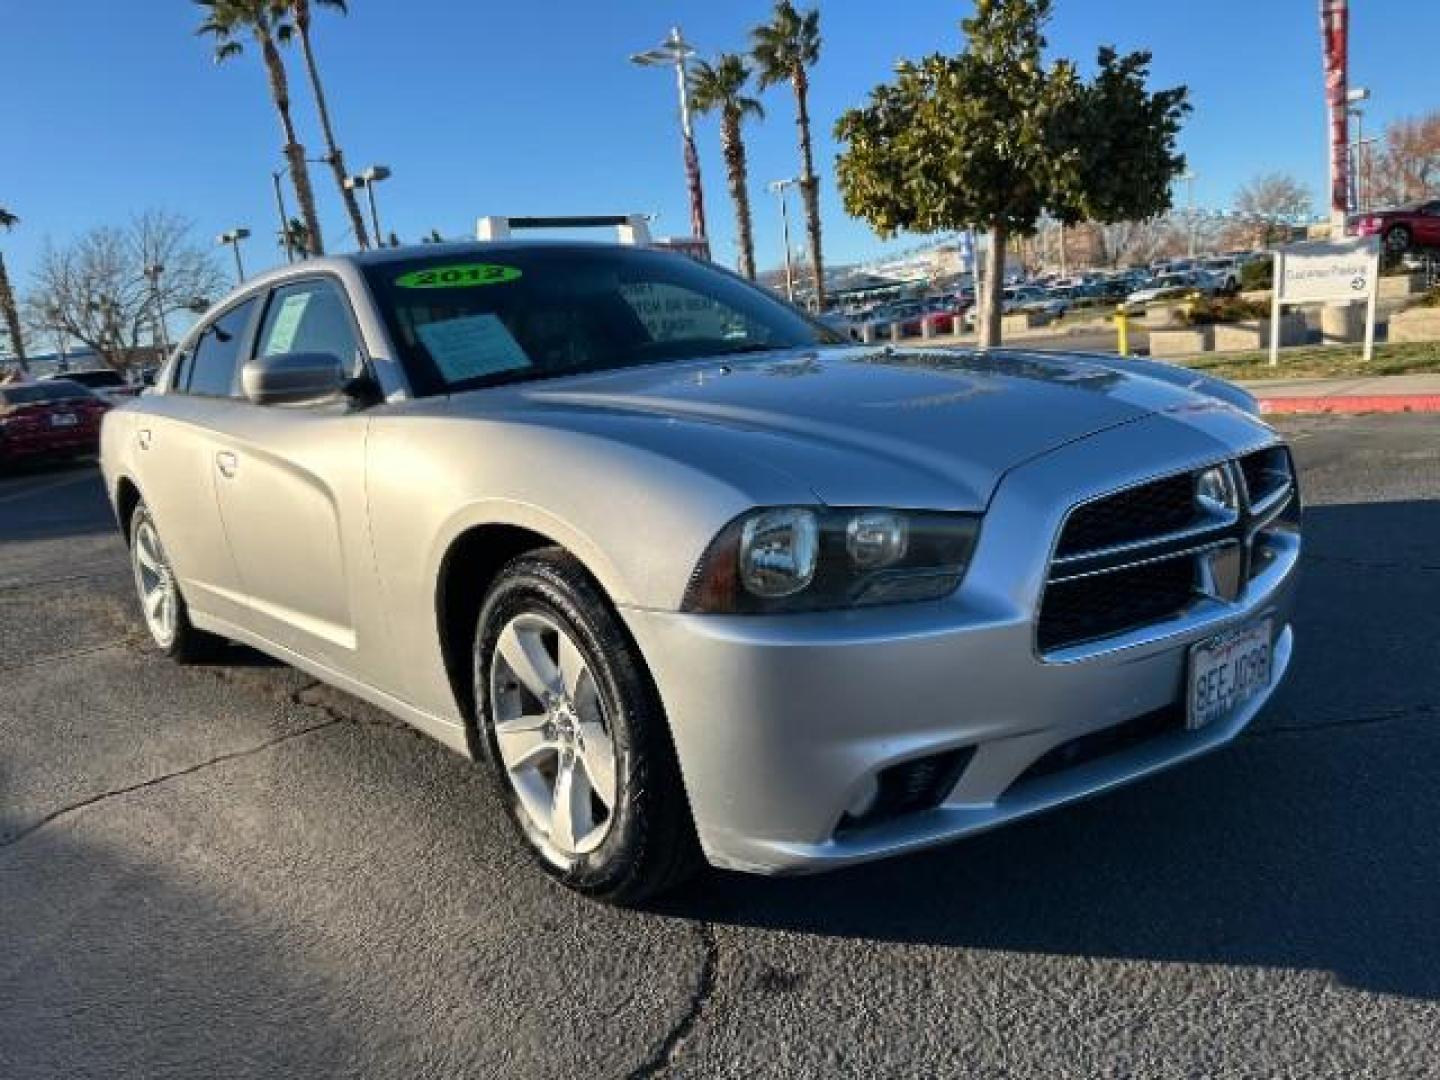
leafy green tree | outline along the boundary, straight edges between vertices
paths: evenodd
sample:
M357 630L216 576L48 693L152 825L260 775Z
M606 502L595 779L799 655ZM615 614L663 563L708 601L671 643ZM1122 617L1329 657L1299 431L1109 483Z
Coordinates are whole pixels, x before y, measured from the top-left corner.
M286 6L278 0L193 0L204 11L204 20L196 33L214 38L214 59L217 64L243 53L243 37L250 36L260 48L269 81L271 97L280 119L285 140L284 151L300 208L309 235L312 254L323 254L323 240L303 146L298 141L292 116L288 78L279 46L295 33Z
M331 168L359 248L363 250L369 247L369 239L355 190L345 184L347 172L342 150L337 145L327 99L319 73L312 40L312 0L279 0L289 13L295 32L298 36L326 148L326 160ZM346 0L314 0L314 6L329 8L348 15ZM281 40L287 40L290 35L282 33Z
M763 117L763 108L758 100L745 93L751 72L742 58L734 54L720 54L713 64L701 61L691 71L691 94L693 107L701 114L719 111L722 151L726 165L729 191L735 210L740 252L740 271L746 278L755 279L755 263L752 218L748 192L748 171L746 149L742 133L742 123L746 117Z
M28 368L20 317L14 292L10 282L3 258L0 253L0 315L4 320L12 351L22 371ZM0 230L9 231L20 222L18 216L4 207L0 207Z
M1000 344L1000 288L1008 239L1033 234L1043 211L1067 225L1149 218L1169 209L1171 181L1185 166L1174 144L1188 106L1184 87L1151 93L1146 86L1151 55L1141 52L1122 56L1109 48L1099 49L1096 78L1085 83L1070 60L1046 62L1043 29L1051 13L1052 0L977 0L974 15L961 23L967 46L956 56L935 55L898 64L895 82L875 87L866 106L847 111L835 125L843 149L837 160L837 178L847 213L866 219L883 237L901 230L924 233L975 228L990 233L979 322L982 346Z
M789 83L796 99L796 118L801 167L799 181L805 213L817 308L823 310L825 300L818 181L814 170L809 105L809 69L818 62L821 44L818 8L801 12L788 0L776 0L771 21L751 31L752 57L756 65L760 90L785 81Z

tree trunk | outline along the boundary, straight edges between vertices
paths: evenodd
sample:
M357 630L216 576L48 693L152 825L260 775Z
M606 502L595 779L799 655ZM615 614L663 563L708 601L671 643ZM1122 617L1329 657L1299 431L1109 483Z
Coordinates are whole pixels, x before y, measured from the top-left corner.
M25 350L22 330L14 293L9 280L2 255L0 255L0 316L3 316L10 339L11 347L21 371L28 374L29 368Z
M979 328L979 344L982 349L997 347L1001 344L1002 310L1006 245L1007 240L1005 227L1001 221L992 222L990 242L986 255L984 288L980 298L981 307L977 321Z
M814 280L816 311L823 311L826 298L825 294L818 194L818 180L814 173L808 101L808 77L803 67L798 67L792 78L797 106L797 126L802 168L799 184L805 209L811 264Z
M273 38L267 34L260 39L269 78L272 97L280 118L286 142L284 152L289 163L291 178L302 214L310 234L310 251L312 255L324 255L323 241L303 147L297 140L290 108L287 80L282 59Z
M735 210L741 274L752 281L755 277L755 262L751 211L748 196L748 173L746 152L741 131L741 121L738 115L727 111L722 120L721 135L723 155L726 163L729 189Z
M305 62L327 151L327 156L355 235L358 248L362 250L369 248L369 240L364 221L354 189L347 186L345 182L347 174L342 152L337 145L330 118L327 101L319 75L309 32L309 19L296 20Z

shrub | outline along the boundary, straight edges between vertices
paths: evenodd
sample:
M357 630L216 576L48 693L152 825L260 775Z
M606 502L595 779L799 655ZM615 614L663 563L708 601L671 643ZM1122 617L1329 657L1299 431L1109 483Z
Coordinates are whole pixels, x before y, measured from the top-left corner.
M1258 291L1269 290L1273 288L1273 259L1267 257L1246 262L1242 265L1240 275L1240 287L1242 291Z
M1181 308L1180 319L1186 325L1195 326L1256 320L1267 318L1271 313L1271 305L1262 301L1248 300L1237 297L1217 297L1198 301L1191 307Z

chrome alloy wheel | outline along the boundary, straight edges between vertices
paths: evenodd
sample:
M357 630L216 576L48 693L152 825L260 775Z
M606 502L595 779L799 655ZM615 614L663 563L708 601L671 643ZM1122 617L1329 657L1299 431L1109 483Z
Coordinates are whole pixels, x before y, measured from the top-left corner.
M178 593L173 574L166 560L158 533L147 516L137 524L132 545L132 562L137 589L145 621L155 641L163 648L168 648L175 641L178 622Z
M531 612L512 617L497 638L489 678L494 733L504 768L543 855L558 866L567 868L578 857L594 850L604 841L613 820L617 795L617 753L596 682L576 642L558 623L546 616Z

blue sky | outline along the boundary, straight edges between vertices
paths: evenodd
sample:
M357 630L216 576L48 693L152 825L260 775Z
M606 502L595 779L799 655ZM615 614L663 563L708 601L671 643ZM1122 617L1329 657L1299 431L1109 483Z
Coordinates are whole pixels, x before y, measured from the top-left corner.
M658 212L657 233L684 233L687 217L672 81L664 73L631 67L625 57L656 42L676 21L704 53L744 47L747 27L766 16L768 0L531 0L352 0L348 19L321 12L316 39L342 143L352 168L386 162L395 176L379 189L384 226L411 240L435 226L448 236L471 235L476 215L640 211ZM89 225L122 222L135 210L160 206L190 216L204 239L238 224L255 231L245 251L250 270L279 260L268 171L279 166L281 138L258 57L250 54L216 68L206 42L193 36L197 10L184 0L0 0L0 101L4 101L0 202L22 217L21 227L0 242L22 290L44 237L62 240ZM1293 171L1321 198L1325 182L1324 125L1316 0L1058 0L1049 36L1052 52L1090 62L1099 43L1153 50L1155 85L1190 85L1195 110L1182 137L1203 206L1228 208L1238 185L1261 170ZM829 259L851 262L882 250L864 224L846 219L830 179L832 121L890 75L895 59L958 47L957 23L970 4L941 0L820 0L825 44L812 96ZM1440 15L1436 0L1359 0L1352 6L1351 81L1373 89L1368 126L1440 106L1434 70ZM757 241L762 268L780 260L778 209L762 183L796 172L792 98L779 87L764 96L769 118L749 130ZM733 262L733 227L713 118L699 121L711 240L717 257ZM328 172L315 170L323 224L332 250L344 236L344 216ZM298 120L311 153L322 152L297 54L290 54Z

